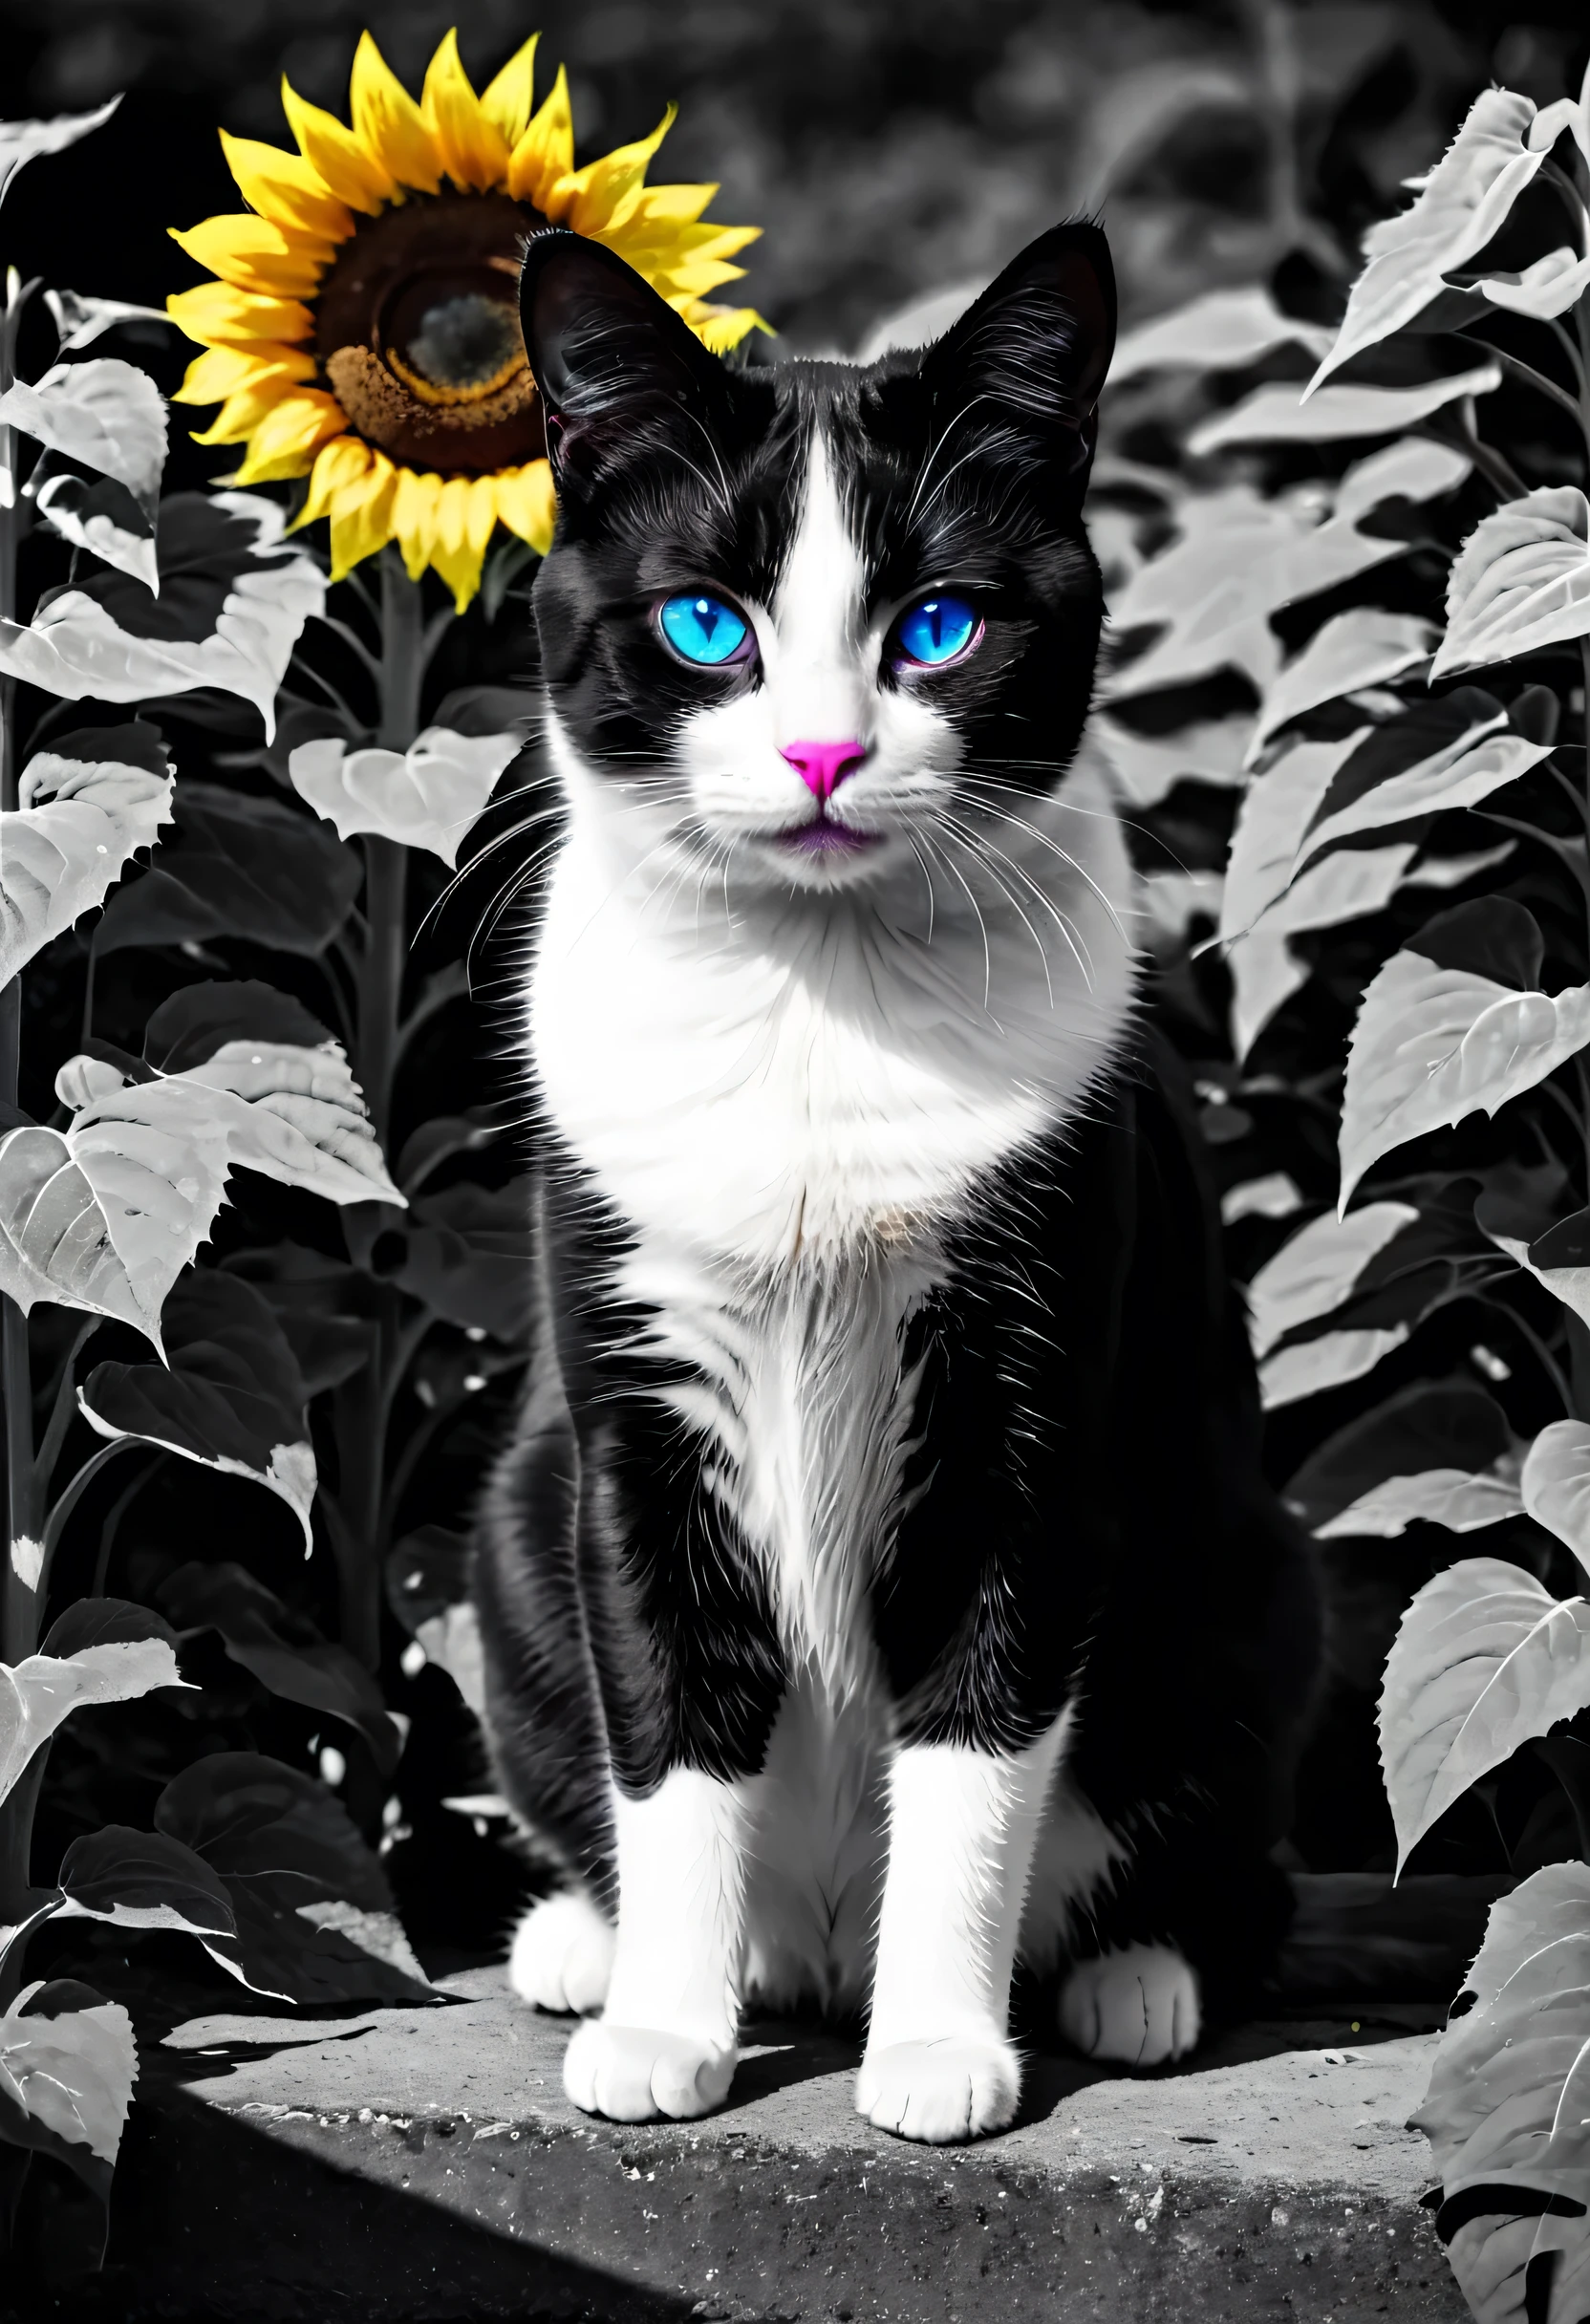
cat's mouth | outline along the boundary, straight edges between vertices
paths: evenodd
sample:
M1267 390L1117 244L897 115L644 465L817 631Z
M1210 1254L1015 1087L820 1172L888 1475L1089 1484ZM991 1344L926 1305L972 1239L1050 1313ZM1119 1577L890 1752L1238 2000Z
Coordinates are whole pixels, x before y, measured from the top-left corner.
M854 857L881 844L885 834L855 828L824 815L803 824L770 835L772 844L789 853L808 857Z

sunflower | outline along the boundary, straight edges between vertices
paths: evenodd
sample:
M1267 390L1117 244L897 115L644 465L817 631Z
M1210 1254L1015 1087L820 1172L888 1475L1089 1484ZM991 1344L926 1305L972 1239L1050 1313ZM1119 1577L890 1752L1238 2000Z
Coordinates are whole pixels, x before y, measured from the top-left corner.
M523 237L549 223L605 243L643 274L715 352L726 352L762 321L751 310L710 306L706 294L743 273L730 259L761 231L703 221L715 184L645 185L645 172L676 115L672 105L654 134L576 170L566 72L534 108L532 36L478 97L449 32L432 58L418 103L390 71L367 31L360 38L351 74L351 127L282 86L298 154L221 133L223 148L248 211L208 219L173 239L216 279L169 297L172 319L203 347L175 399L223 407L198 443L247 445L236 484L309 477L299 526L329 517L333 580L393 540L414 579L433 566L463 607L478 589L485 549L498 522L543 554L550 544L555 503L541 418L517 318L517 281Z

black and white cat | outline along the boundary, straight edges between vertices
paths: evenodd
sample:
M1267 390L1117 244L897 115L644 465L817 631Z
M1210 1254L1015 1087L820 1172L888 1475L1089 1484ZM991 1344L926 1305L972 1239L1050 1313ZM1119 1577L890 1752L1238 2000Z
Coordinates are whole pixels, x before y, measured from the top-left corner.
M487 1494L477 1575L494 1755L507 1799L568 1871L516 1931L511 1979L540 2008L588 2013L567 2051L566 2088L581 2108L622 2120L699 2115L728 2092L744 2005L868 2013L857 2105L877 2126L929 2141L973 2137L1012 2120L1021 2074L1007 2024L1014 1969L1051 1980L1061 2032L1087 2055L1149 2066L1191 2050L1205 2008L1259 1973L1285 1925L1286 1884L1269 1863L1316 1645L1312 1587L1300 1541L1259 1480L1251 1368L1178 1110L1135 1022L1131 878L1107 781L1084 742L1103 601L1080 514L1115 316L1105 237L1077 224L1038 240L927 354L731 371L616 257L566 232L530 243L521 306L560 491L559 532L535 587L550 752L566 817L534 942L526 1023L542 1131L536 1358L520 1427Z

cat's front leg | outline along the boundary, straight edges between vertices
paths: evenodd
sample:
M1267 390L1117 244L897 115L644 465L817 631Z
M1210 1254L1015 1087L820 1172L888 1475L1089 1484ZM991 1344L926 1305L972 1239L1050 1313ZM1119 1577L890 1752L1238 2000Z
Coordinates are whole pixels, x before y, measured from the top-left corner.
M856 2090L857 2109L879 2128L934 2144L962 2141L1002 2128L1015 2117L1021 2067L1007 2032L1010 1985L1027 1876L1064 1726L1063 1718L1022 1753L1003 1754L954 1743L906 1744L897 1753L891 1774L889 1849L868 2041Z
M738 1982L743 1936L743 1811L741 1787L688 1767L674 1767L649 1796L635 1799L615 1791L613 1805L619 1899L617 1934L605 2013L576 2030L565 2056L566 2094L583 2110L619 2120L695 2118L722 2102L737 2064Z

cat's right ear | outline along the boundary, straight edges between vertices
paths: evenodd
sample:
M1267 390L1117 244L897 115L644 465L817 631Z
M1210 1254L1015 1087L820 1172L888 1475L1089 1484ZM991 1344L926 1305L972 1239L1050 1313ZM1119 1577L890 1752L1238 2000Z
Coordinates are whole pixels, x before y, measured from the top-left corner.
M529 365L542 400L548 454L560 487L593 480L614 453L665 452L672 445L688 458L699 459L699 430L721 421L728 394L725 370L642 276L604 246L562 227L541 231L527 243L520 287L521 322Z

